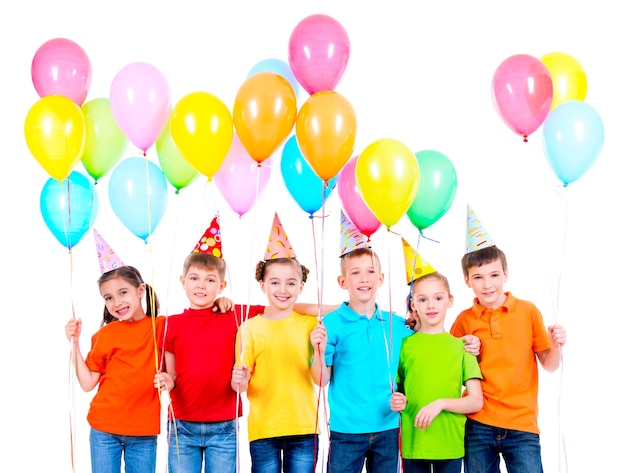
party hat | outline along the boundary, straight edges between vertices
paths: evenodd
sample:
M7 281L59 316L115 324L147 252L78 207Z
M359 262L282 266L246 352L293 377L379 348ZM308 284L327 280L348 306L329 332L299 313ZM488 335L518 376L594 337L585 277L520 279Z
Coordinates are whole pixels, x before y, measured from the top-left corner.
M93 229L96 246L97 254L100 266L101 274L105 273L123 266L125 266L119 257L97 231L94 227Z
M340 252L340 257L341 257L350 252L359 248L367 248L371 245L368 244L368 238L359 231L356 227L345 215L341 210L340 233L341 231Z
M481 223L473 209L468 204L467 209L467 222L466 229L467 237L465 254L470 253L488 247L495 246L495 244Z
M290 243L279 219L277 213L275 213L273 222L264 258L265 261L279 258L296 258L297 256Z
M422 258L410 244L402 237L402 241L405 263L407 284L411 284L417 278L436 272L436 269L429 264L426 260Z
M210 226L205 231L203 235L198 242L192 252L198 252L208 254L222 259L221 232L219 222L219 215L216 215L211 222Z

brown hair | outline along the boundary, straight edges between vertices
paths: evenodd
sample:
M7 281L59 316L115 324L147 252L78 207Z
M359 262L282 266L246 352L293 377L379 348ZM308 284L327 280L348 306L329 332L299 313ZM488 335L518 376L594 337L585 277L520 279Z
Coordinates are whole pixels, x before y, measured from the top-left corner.
M256 281L261 282L264 280L267 270L267 268L273 264L291 264L295 266L300 271L302 282L304 283L306 282L309 271L306 267L299 262L296 258L277 258L263 261L259 261L256 266L256 271L255 275Z
M442 274L438 272L429 273L418 278L414 280L411 284L411 296L415 295L415 287L419 282L434 279L439 281L444 284L449 295L451 295L450 287L448 279Z
M354 250L345 254L340 257L340 267L341 275L345 276L347 261L356 258L363 256L369 256L374 260L374 264L379 272L381 272L381 265L380 260L377 254L370 248L358 248Z
M152 287L143 281L142 277L138 270L132 266L122 266L113 270L103 273L97 281L99 287L104 283L115 278L119 278L123 279L137 289L144 283L147 292L145 293L147 310L146 315L154 317L158 315L159 307L159 302L156 293ZM117 319L110 313L105 304L101 327Z
M198 252L193 252L188 255L183 264L183 276L186 276L190 268L193 266L206 270L217 270L221 281L225 281L226 271L226 263L224 259L209 254Z
M469 277L469 269L491 263L497 260L500 260L504 272L507 273L507 263L505 253L495 246L491 246L472 252L465 254L462 259L462 268L465 279Z

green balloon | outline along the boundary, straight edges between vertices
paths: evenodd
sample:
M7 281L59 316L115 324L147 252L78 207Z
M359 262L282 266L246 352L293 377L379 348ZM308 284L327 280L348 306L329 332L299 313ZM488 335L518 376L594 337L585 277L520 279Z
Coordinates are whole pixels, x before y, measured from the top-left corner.
M169 121L156 141L156 149L159 163L161 168L170 184L176 189L177 195L180 190L188 186L199 174L197 170L183 157L173 140L171 136Z
M417 195L406 213L413 225L421 232L439 220L451 207L456 194L457 184L457 175L453 163L443 154L434 150L424 150L414 153L420 168L420 180Z
M85 146L81 157L81 161L87 172L96 182L111 170L124 154L128 144L128 139L120 129L115 121L111 112L108 98L96 98L85 103L81 108L85 118L86 130Z

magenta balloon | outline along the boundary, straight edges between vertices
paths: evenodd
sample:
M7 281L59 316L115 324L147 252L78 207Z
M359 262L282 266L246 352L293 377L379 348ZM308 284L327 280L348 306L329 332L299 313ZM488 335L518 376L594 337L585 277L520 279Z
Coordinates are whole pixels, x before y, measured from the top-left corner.
M537 130L545 120L550 111L553 95L553 85L550 73L546 66L538 59L532 56L524 54L519 54L510 57L501 63L494 74L492 81L492 97L496 108L502 120L516 133L523 136L526 142L527 136Z
M163 74L153 65L142 62L136 62L127 65L118 72L113 81L110 90L110 108L117 125L132 143L144 152L153 145L167 123L171 109L171 101L169 85Z
M382 225L364 202L358 191L356 180L355 168L358 156L355 156L348 161L340 171L337 183L337 189L345 214L361 233L369 237Z
M251 157L235 132L227 155L213 179L218 189L233 211L241 217L251 209L264 190L269 179L271 170L271 157L261 165Z
M66 38L56 38L46 42L39 47L34 56L31 67L31 75L33 84L38 94L42 98L49 95L59 95L67 97L81 107L91 86L92 76L91 64L86 52L76 43Z
M288 61L292 71L297 80L310 95L322 91L333 90L344 73L350 54L350 43L347 33L341 24L332 17L321 14L316 14L303 19L293 30L289 40Z

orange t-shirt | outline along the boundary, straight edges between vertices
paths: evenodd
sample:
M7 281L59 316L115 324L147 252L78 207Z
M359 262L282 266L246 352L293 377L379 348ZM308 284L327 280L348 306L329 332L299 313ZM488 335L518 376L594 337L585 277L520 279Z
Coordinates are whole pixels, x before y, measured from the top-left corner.
M91 428L107 433L134 436L147 436L160 434L160 405L158 393L154 386L153 380L156 372L156 357L160 351L155 349L155 340L160 347L164 317L152 318L148 316L136 322L124 322L114 321L101 328L92 338L92 347L86 359L88 369L101 373L97 392L92 400L87 418Z
M538 414L538 370L536 353L549 349L553 346L544 324L541 314L534 304L514 297L507 292L507 298L503 306L497 309L488 309L481 306L475 298L473 307L460 313L451 328L450 333L457 337L469 334L479 337L481 341L481 348L478 360L483 377L482 384L484 403L482 410L467 416L479 422L496 427L540 434L537 422Z

